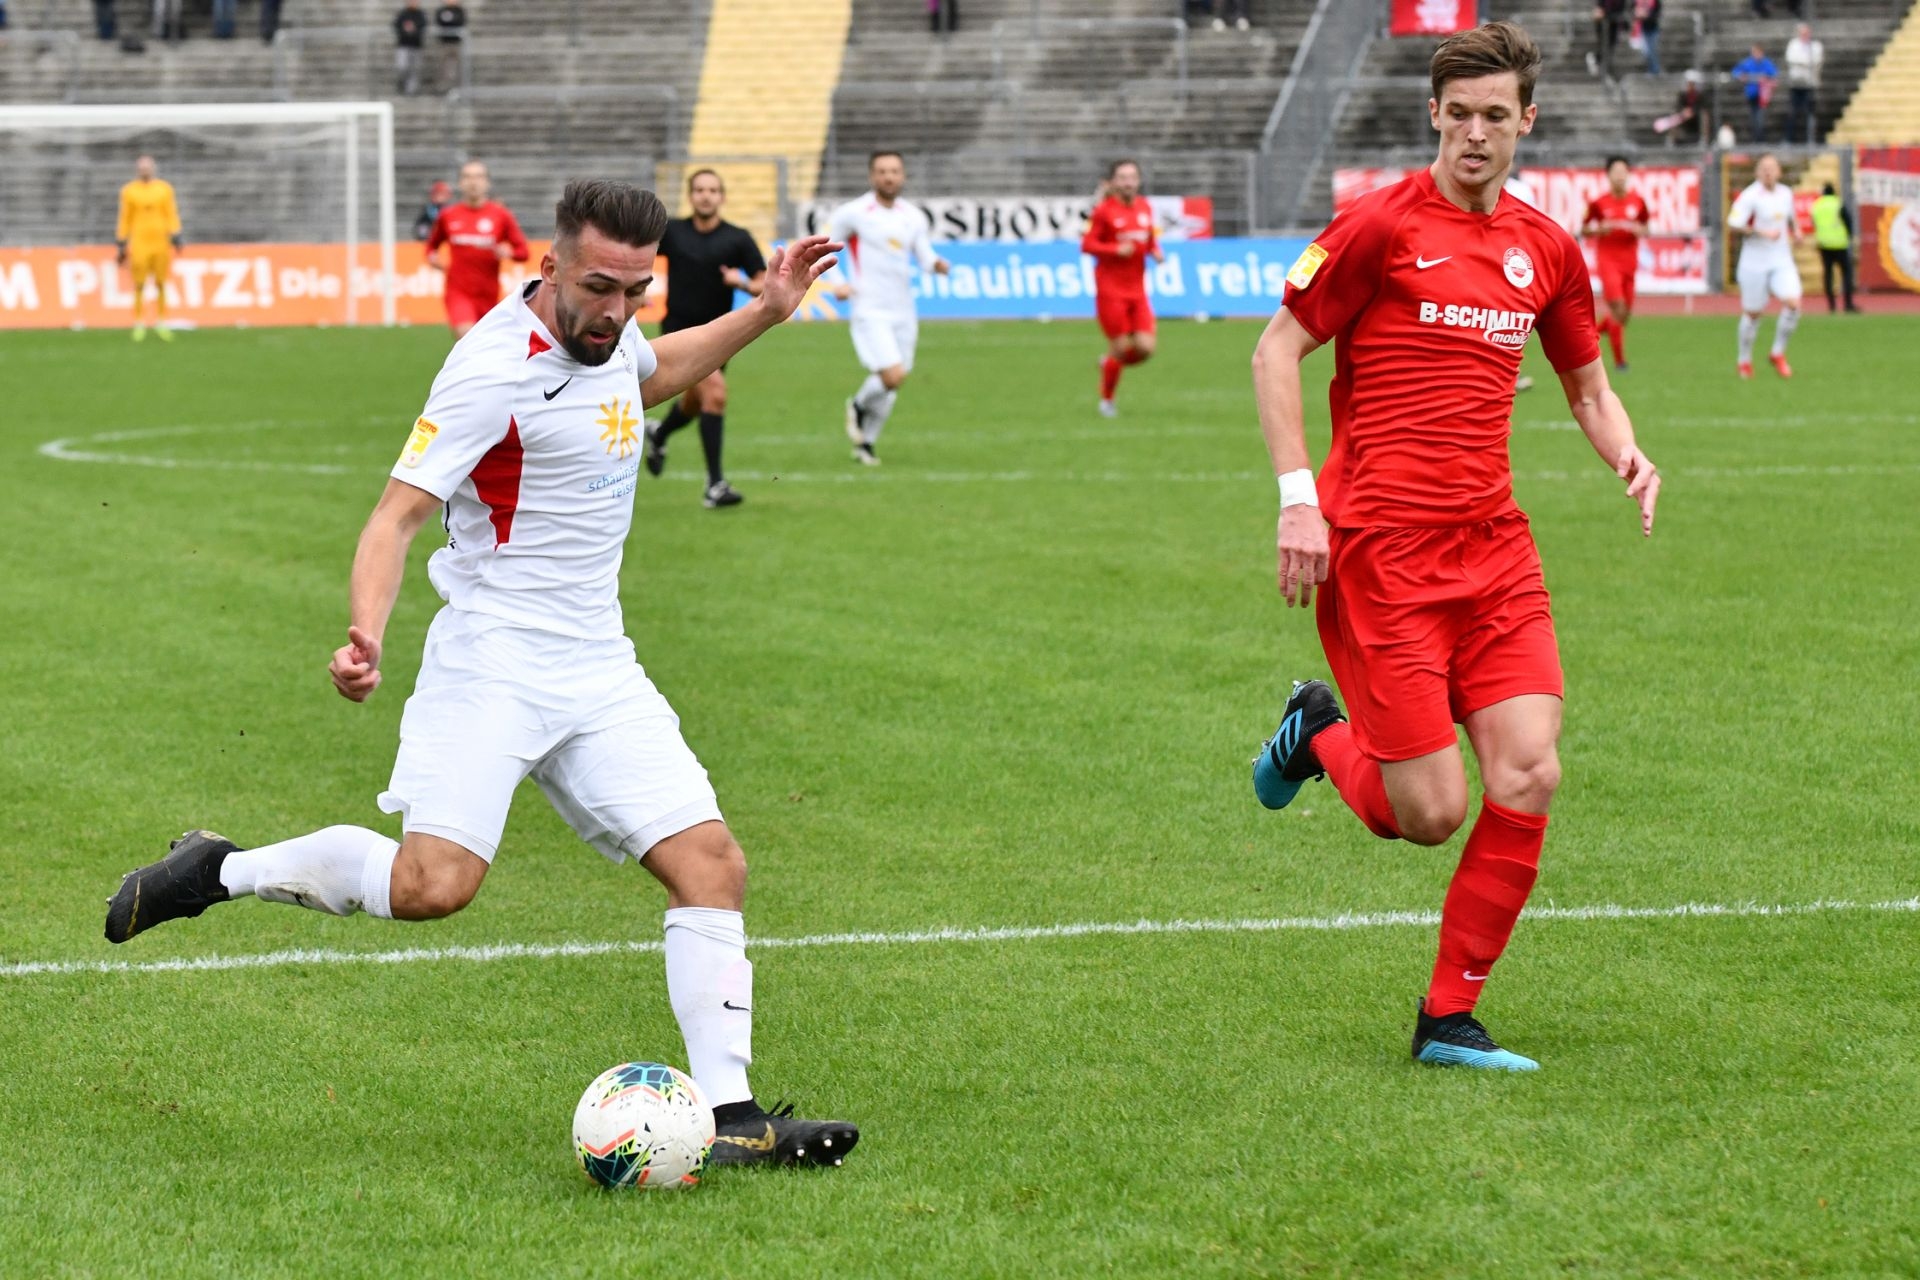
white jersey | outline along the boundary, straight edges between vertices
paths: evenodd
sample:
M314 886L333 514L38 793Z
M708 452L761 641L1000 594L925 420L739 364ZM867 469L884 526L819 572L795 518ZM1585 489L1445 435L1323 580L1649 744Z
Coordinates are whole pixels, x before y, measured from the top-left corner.
M642 431L641 382L655 371L657 360L635 324L629 322L608 362L591 368L571 358L526 303L537 282L493 308L450 352L392 477L443 499L449 544L432 555L428 573L437 592L454 608L501 618L517 625L588 640L624 635L617 585L624 544L630 530Z
M835 209L828 220L828 234L849 246L842 256L842 268L854 287L851 315L906 317L914 316L913 267L930 272L937 259L931 244L928 221L922 211L905 199L897 198L891 206L882 205L872 191Z
M1729 214L1728 225L1735 228L1779 232L1777 240L1757 236L1744 236L1737 271L1768 269L1793 262L1791 242L1787 233L1795 221L1794 194L1785 184L1776 184L1770 192L1756 181L1743 190L1736 199Z

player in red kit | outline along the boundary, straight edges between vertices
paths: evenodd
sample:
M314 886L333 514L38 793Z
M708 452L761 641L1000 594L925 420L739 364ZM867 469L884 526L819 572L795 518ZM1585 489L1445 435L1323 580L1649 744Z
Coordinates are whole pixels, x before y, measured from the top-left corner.
M1583 219L1582 235L1596 237L1604 310L1599 317L1599 330L1609 341L1616 371L1627 371L1623 332L1632 312L1641 240L1649 233L1650 211L1644 198L1628 189L1630 166L1626 157L1614 156L1605 165L1610 191L1590 201Z
M1600 363L1587 271L1578 243L1551 219L1501 191L1520 136L1531 132L1540 50L1520 27L1494 22L1445 40L1432 58L1430 120L1441 139L1436 163L1346 210L1293 264L1283 305L1258 343L1253 374L1261 423L1279 479L1278 572L1287 605L1317 603L1319 636L1352 721L1321 680L1296 685L1279 728L1254 762L1254 789L1267 807L1284 807L1307 779L1324 776L1374 834L1431 846L1446 842L1466 820L1469 790L1454 724L1464 724L1483 782L1484 800L1443 903L1434 976L1416 1015L1412 1054L1420 1062L1520 1071L1539 1064L1499 1047L1473 1015L1477 999L1533 888L1556 785L1563 684L1550 603L1526 517L1515 504L1507 449L1515 375L1527 340L1537 333L1583 432L1638 505L1642 534L1651 534L1659 482ZM1333 342L1332 443L1317 487L1304 437L1300 363L1312 350Z
M501 261L527 262L531 251L515 217L505 206L488 198L490 184L486 165L470 160L459 170L460 201L443 207L425 243L428 264L445 272L444 298L448 321L457 340L465 335L501 298L499 271ZM434 256L442 245L447 246L448 263L443 266Z
M1101 363L1100 413L1108 417L1116 416L1114 397L1123 367L1145 362L1155 349L1155 320L1145 286L1146 260L1164 261L1148 202L1140 195L1141 173L1137 162L1122 159L1111 166L1104 188L1105 195L1094 207L1080 250L1095 258L1096 313L1111 347Z

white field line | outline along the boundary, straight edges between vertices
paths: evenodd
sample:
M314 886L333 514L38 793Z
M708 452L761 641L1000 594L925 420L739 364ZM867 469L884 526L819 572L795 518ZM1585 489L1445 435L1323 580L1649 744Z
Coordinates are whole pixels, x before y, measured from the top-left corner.
M1108 936L1346 931L1406 926L1433 927L1440 921L1437 911L1390 911L1322 916L1082 923L886 932L858 932L750 939L754 950L1010 942ZM98 974L226 971L307 965L404 964L447 961L481 963L521 959L539 960L658 953L664 945L655 940L433 947L364 952L322 948L148 961L29 961L0 964L0 978ZM1576 907L1545 906L1526 909L1523 920L1533 922L1707 918L1794 917L1851 912L1920 913L1920 897L1876 902L1825 900L1797 904L1729 903L1687 903L1662 907L1635 907L1611 904Z

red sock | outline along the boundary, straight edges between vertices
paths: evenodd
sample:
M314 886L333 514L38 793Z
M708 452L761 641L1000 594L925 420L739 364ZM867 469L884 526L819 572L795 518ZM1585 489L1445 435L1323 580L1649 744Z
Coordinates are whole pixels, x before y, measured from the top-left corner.
M1617 319L1610 316L1608 320L1607 336L1615 364L1624 363L1624 328Z
M1350 723L1340 722L1324 728L1313 737L1311 749L1341 797L1372 832L1382 838L1397 839L1400 834L1387 794L1379 763L1363 753L1354 741Z
M1487 799L1466 843L1443 905L1437 958L1425 1010L1434 1017L1473 1010L1487 976L1503 951L1536 879L1548 816L1518 812Z
M1123 366L1121 361L1109 354L1103 360L1101 366L1101 399L1111 401L1117 388Z

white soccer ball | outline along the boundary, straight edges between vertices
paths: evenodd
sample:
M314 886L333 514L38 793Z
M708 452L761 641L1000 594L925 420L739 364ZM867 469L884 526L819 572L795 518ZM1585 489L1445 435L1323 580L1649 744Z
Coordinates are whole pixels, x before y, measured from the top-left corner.
M603 1072L584 1091L573 1117L573 1140L577 1159L588 1176L604 1187L682 1188L696 1185L715 1138L715 1117L701 1089L689 1075L661 1063L626 1063Z

